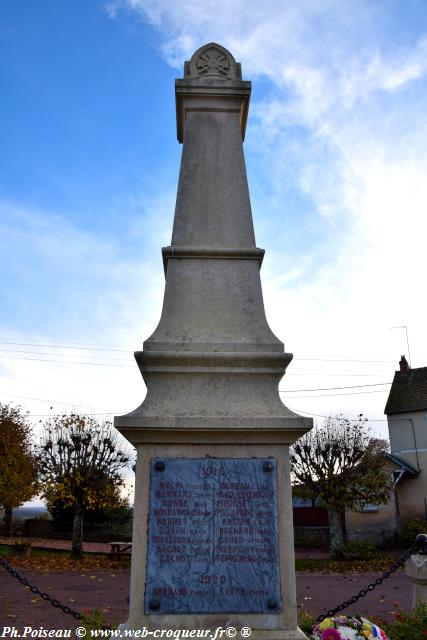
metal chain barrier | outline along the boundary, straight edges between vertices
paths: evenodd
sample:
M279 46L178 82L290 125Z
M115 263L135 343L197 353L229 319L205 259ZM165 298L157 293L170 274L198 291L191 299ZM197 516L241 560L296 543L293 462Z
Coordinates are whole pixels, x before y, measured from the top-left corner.
M361 589L356 595L318 617L315 622L320 624L325 618L335 616L335 614L345 609L352 604L355 604L360 598L364 597L371 591L372 591L401 567L408 558L414 553L427 554L427 534L419 534L416 539L409 549L378 578L374 582L369 584L365 589ZM87 618L80 613L71 609L69 606L61 604L57 599L53 598L48 594L41 591L25 577L20 575L4 558L0 557L0 566L3 566L8 573L17 579L20 583L29 588L32 593L38 595L44 600L49 602L53 607L61 609L66 614L70 614L77 620L87 622ZM108 628L107 626L102 628Z
M381 584L402 566L410 556L416 552L423 554L427 552L427 534L419 534L416 539L416 540L411 546L397 561L392 564L388 570L383 573L381 577L377 578L374 582L369 584L366 588L362 589L351 598L343 602L333 609L329 610L324 614L321 614L315 621L316 623L320 623L326 618L333 617L339 612L354 604L361 598L365 597L368 593L372 591Z
M49 602L53 607L61 609L64 613L72 615L77 620L82 621L86 621L86 618L80 613L73 610L69 607L60 603L57 599L53 598L47 593L41 591L25 577L20 575L4 558L0 557L0 565L4 567L7 572L25 586L29 588L32 593L40 596L44 600Z

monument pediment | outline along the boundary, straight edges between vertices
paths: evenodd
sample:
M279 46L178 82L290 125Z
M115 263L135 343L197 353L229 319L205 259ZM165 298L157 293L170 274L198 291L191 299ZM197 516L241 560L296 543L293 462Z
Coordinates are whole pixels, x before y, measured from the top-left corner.
M227 49L213 42L200 47L193 55L190 61L185 63L185 79L197 79L212 78L218 80L241 80L242 77L240 64L236 62L232 54Z

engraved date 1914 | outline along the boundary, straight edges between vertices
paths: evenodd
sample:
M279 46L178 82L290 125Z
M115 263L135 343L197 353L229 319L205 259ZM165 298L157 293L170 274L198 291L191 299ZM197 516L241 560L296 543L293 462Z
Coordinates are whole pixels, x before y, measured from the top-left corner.
M226 470L224 466L223 465L217 466L219 465L210 464L210 462L207 466L203 466L202 469L202 474L204 477L217 476L222 476L226 475Z

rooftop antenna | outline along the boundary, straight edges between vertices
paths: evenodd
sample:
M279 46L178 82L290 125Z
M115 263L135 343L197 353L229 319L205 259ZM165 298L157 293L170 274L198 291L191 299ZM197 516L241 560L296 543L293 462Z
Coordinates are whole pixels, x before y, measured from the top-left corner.
M406 325L401 325L403 326L396 326L389 328L392 329L405 329L407 345L408 353L409 366L411 367L411 360L408 335L408 330Z

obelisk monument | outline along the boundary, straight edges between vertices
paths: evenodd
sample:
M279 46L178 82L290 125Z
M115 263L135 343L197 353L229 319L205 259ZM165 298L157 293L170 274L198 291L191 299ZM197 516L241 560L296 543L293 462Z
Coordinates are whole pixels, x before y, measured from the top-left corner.
M115 419L115 427L138 448L135 497L130 607L127 629L194 629L235 628L238 638L242 628L251 627L253 638L294 640L306 637L297 627L289 446L312 426L312 421L289 411L279 398L278 385L292 357L270 329L265 317L259 271L265 251L256 247L243 150L251 83L242 80L240 64L222 47L212 42L198 49L184 68L184 78L176 81L177 133L183 149L171 245L162 249L166 281L162 316L156 329L135 356L148 390L144 402L135 411Z

